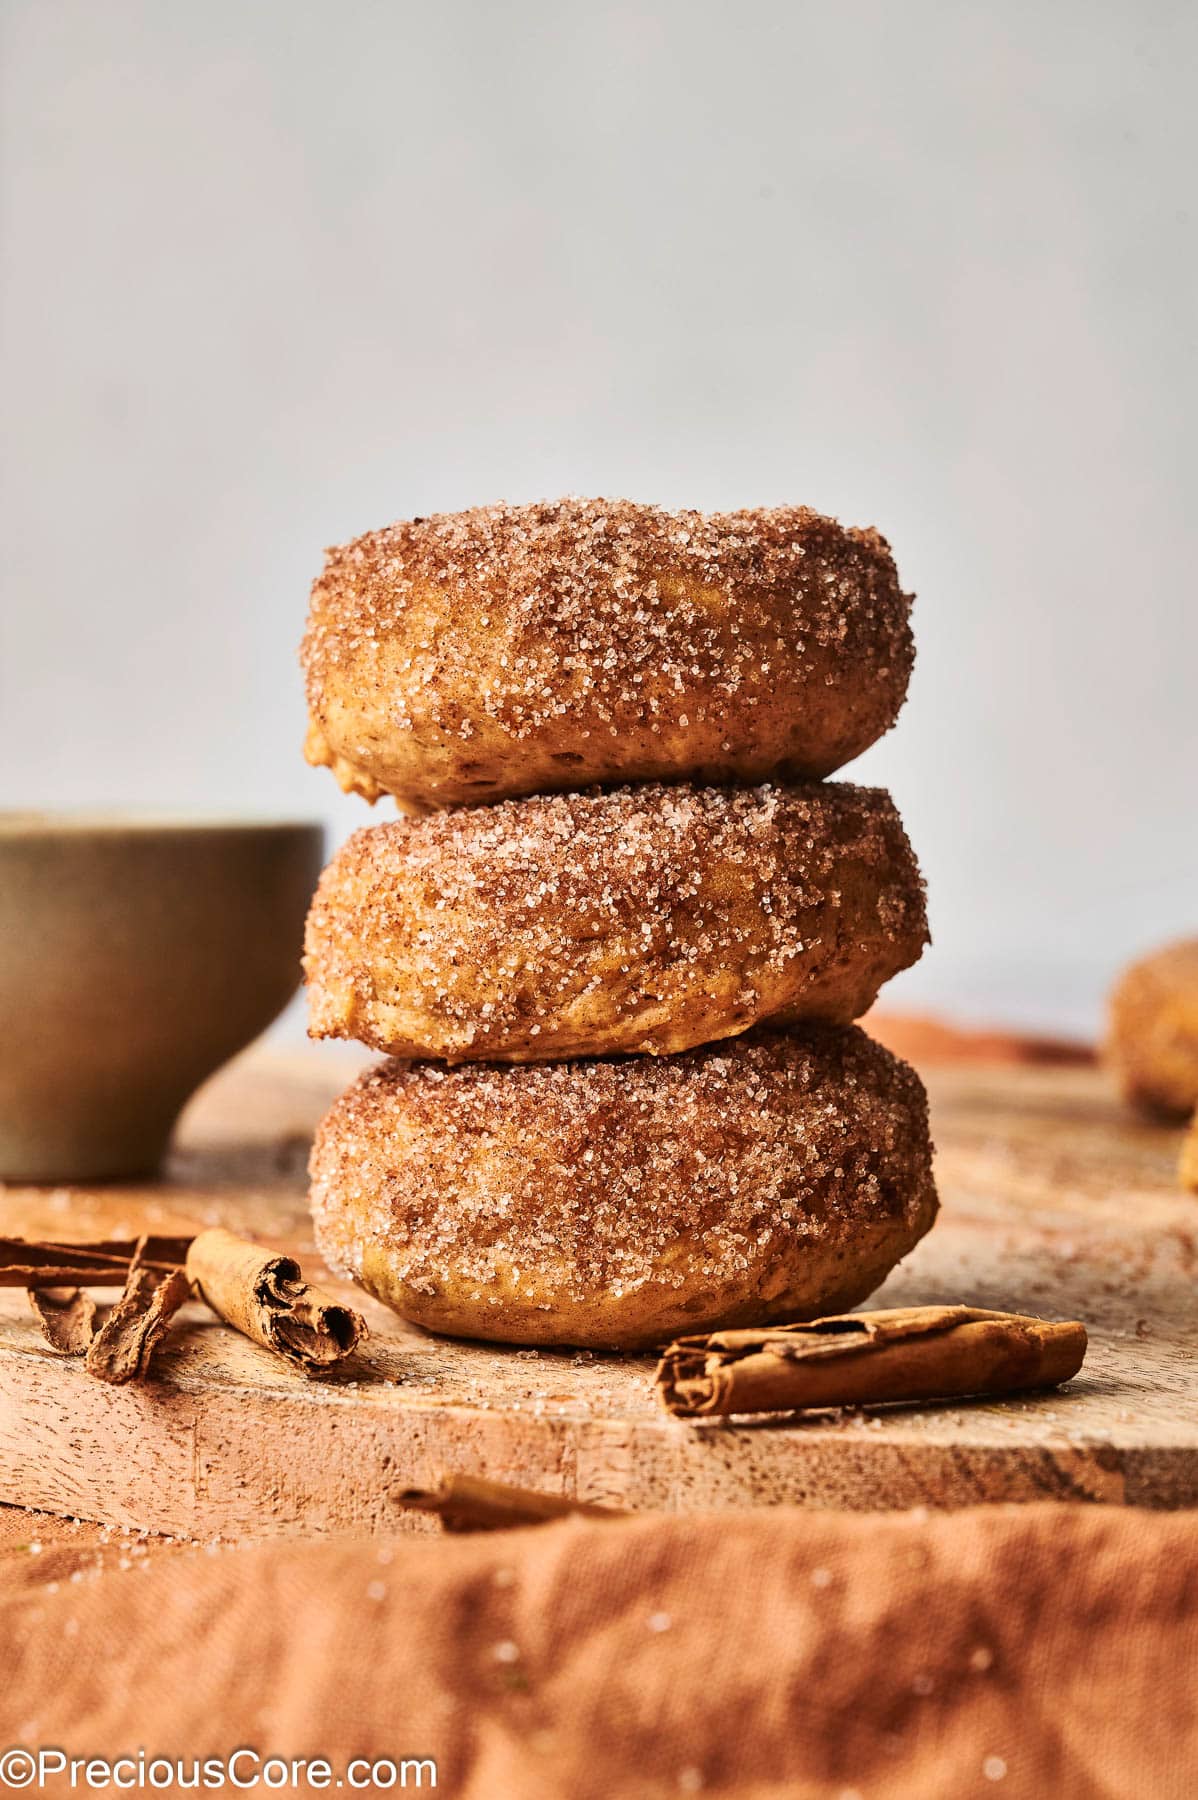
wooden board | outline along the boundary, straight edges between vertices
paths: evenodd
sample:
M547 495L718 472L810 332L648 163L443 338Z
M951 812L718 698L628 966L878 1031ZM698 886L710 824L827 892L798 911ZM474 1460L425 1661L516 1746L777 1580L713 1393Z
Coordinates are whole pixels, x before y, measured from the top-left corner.
M44 1344L21 1293L0 1293L0 1499L112 1524L201 1538L392 1529L405 1521L394 1495L456 1469L624 1508L702 1509L783 1503L862 1509L1052 1498L1175 1507L1198 1504L1198 1201L1175 1187L1178 1133L1135 1123L1095 1069L957 1064L928 1069L943 1207L940 1223L877 1297L881 1304L951 1301L1084 1319L1093 1337L1085 1369L1067 1390L1040 1397L785 1421L689 1424L668 1419L654 1402L651 1359L505 1349L427 1337L368 1300L369 1354L342 1378L311 1384L194 1306L146 1387L108 1389ZM190 1110L166 1182L134 1189L1 1189L5 1233L105 1236L223 1222L291 1250L316 1269L303 1198L307 1136L348 1068L315 1052L283 1061L250 1057L218 1077Z

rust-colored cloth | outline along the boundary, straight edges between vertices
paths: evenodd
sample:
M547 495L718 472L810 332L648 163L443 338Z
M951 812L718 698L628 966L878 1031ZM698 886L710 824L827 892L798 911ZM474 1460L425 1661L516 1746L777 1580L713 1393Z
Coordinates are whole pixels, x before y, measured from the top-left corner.
M98 1533L11 1513L0 1558L0 1744L57 1745L76 1755L220 1756L243 1744L266 1754L327 1757L338 1774L350 1756L436 1759L437 1792L467 1800L646 1800L691 1793L768 1800L969 1800L973 1796L1188 1800L1198 1791L1198 1535L1194 1515L1037 1506L867 1517L792 1509L563 1524L466 1538L423 1537L167 1550L116 1540L97 1550Z

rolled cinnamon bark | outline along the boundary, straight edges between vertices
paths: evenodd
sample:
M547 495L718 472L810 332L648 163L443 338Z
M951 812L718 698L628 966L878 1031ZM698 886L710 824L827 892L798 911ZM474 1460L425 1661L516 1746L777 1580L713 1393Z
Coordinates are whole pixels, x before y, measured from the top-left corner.
M123 1287L135 1255L139 1266L165 1273L184 1264L191 1239L187 1237L148 1236L137 1240L107 1240L82 1243L0 1237L0 1287L52 1288L78 1285Z
M308 1376L326 1371L352 1353L367 1329L360 1315L304 1281L298 1264L290 1257L270 1251L219 1227L198 1233L187 1252L186 1275L196 1293L228 1324L281 1357Z
M464 1532L494 1530L547 1523L571 1514L610 1519L628 1516L618 1510L504 1484L469 1475L450 1475L436 1490L408 1489L397 1495L399 1505L405 1509L422 1511L437 1516L446 1532Z
M1054 1386L1078 1373L1087 1347L1085 1326L964 1307L931 1306L848 1314L780 1328L726 1331L677 1341L666 1348L656 1374L657 1394L668 1411L678 1417L815 1409L1001 1393Z

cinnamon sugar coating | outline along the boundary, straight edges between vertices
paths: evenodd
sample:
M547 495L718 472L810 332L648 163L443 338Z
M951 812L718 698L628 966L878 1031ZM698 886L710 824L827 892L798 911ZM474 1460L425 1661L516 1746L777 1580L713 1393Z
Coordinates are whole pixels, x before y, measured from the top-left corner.
M394 524L330 551L315 585L302 652L310 713L307 759L331 767L343 787L372 800L387 791L413 811L643 779L757 782L772 776L822 778L865 749L895 722L914 661L908 609L886 540L796 506L705 515L619 501L567 499L526 505L497 505Z
M670 1053L741 1033L761 1020L847 1022L869 1009L882 982L917 959L928 936L919 868L892 802L883 790L834 783L730 789L652 784L609 791L541 796L381 825L355 833L325 871L309 914L305 958L313 1036L351 1037L398 1056L519 1062L620 1052Z
M1168 1120L1188 1119L1198 1105L1198 937L1174 942L1133 963L1123 972L1109 999L1106 1053L1127 1099L1146 1113Z
M496 1066L387 1063L369 1071L337 1101L317 1132L311 1159L311 1202L321 1255L407 1318L447 1334L533 1344L644 1348L685 1332L818 1316L861 1302L930 1227L937 1211L924 1089L914 1071L855 1028L814 1027L795 1034L765 1031L668 1058Z

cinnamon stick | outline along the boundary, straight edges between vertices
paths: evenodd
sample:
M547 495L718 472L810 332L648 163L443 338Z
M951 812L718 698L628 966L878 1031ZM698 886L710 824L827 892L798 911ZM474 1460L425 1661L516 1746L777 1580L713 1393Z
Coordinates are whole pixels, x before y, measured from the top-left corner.
M657 1394L671 1415L685 1417L814 1409L992 1394L1055 1386L1077 1373L1085 1354L1088 1334L1079 1322L1053 1323L1034 1318L958 1306L931 1306L851 1314L783 1327L724 1331L680 1340L667 1347L656 1373Z
M437 1490L407 1489L397 1496L399 1506L436 1515L447 1532L487 1531L547 1523L568 1515L610 1519L628 1516L617 1509L577 1501L467 1475L449 1475Z
M138 1240L105 1240L80 1244L49 1240L25 1240L17 1238L0 1238L0 1287L59 1288L78 1285L123 1287L139 1244L143 1246L140 1264L164 1273L185 1263L190 1237L149 1236Z
M84 1365L87 1373L114 1386L146 1376L154 1351L166 1333L176 1311L189 1297L188 1281L181 1267L164 1272L141 1263L135 1252L121 1297L111 1308L87 1346Z
M79 1356L85 1353L95 1333L97 1309L94 1299L78 1287L31 1289L29 1295L31 1305L41 1324L44 1335L52 1347L68 1355Z
M186 1275L194 1290L228 1324L285 1359L291 1366L310 1376L327 1371L352 1353L367 1329L361 1315L304 1281L297 1261L240 1238L221 1227L198 1233L187 1252Z

